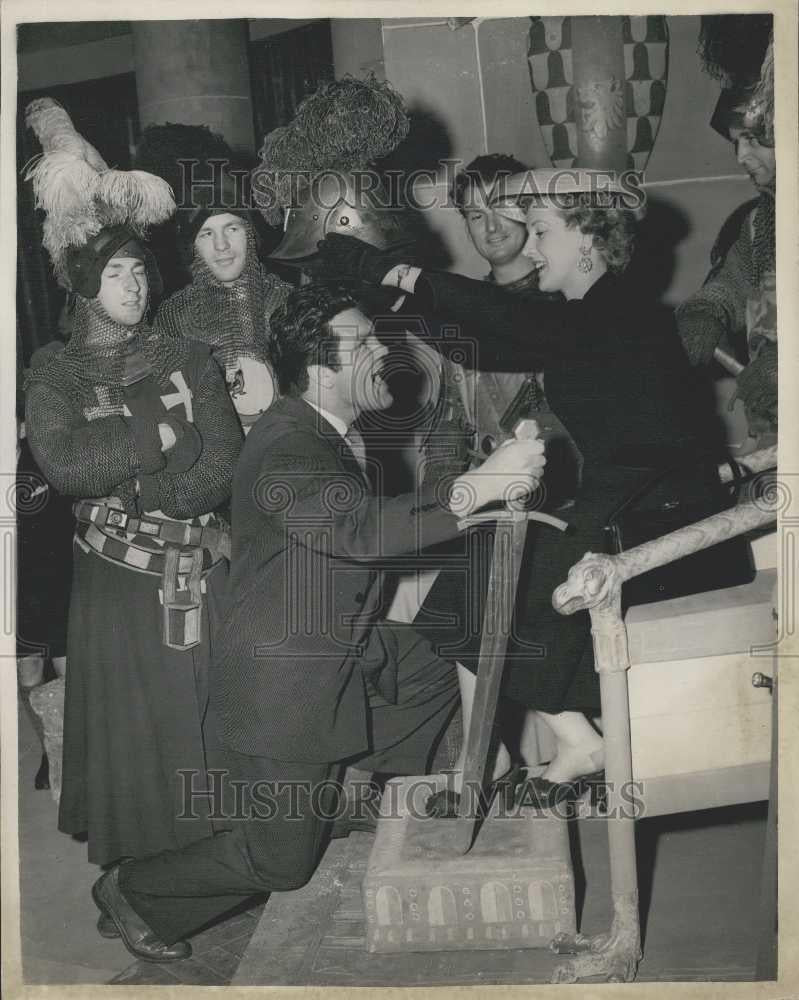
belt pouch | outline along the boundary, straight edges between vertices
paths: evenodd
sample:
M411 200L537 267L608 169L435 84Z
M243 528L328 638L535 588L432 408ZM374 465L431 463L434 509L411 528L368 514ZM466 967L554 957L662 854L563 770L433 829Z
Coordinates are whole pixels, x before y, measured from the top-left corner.
M165 550L165 558L163 578L163 642L169 648L184 651L199 645L201 634L201 616L202 610L201 579L203 552L199 547L191 553L191 568L186 581L186 589L182 590L178 588L179 569L181 554L179 547L167 546Z

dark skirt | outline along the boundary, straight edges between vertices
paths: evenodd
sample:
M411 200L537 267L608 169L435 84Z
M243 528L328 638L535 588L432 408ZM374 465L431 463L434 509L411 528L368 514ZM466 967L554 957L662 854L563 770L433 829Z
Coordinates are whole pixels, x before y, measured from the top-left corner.
M589 615L585 610L565 617L554 610L551 601L553 590L566 580L570 568L588 551L602 551L603 533L592 518L587 522L568 510L562 516L572 524L567 534L540 523L530 522L518 586L513 625L506 656L502 694L528 707L552 713L570 710L598 713L600 705L598 678L595 674ZM470 540L452 549L413 626L431 641L440 657L458 662L475 673L478 665L483 613L493 548L493 530L472 531Z
M132 570L75 546L65 703L63 773L58 829L68 834L88 833L88 860L103 866L123 856L137 857L179 847L213 833L204 802L193 799L195 816L181 817L192 771L195 789L204 788L206 767L202 723L206 711L210 648L209 634L218 613L218 594L226 579L225 563L220 563L206 578L208 595L203 607L203 642L190 651L177 651L162 645L162 609L159 599L160 578Z

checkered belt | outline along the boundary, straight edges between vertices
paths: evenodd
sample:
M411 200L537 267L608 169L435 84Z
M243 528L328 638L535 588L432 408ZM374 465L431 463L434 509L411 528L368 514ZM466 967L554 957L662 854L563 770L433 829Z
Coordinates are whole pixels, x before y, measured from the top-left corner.
M87 526L81 534L86 544L105 557L140 571L161 576L165 566L164 552L145 550L100 529L110 529L148 537L171 546L206 549L211 557L211 565L223 557L230 558L230 536L227 530L144 516L136 517L107 504L79 501L73 508L76 519ZM192 564L192 552L181 553L178 570L179 574L189 574Z

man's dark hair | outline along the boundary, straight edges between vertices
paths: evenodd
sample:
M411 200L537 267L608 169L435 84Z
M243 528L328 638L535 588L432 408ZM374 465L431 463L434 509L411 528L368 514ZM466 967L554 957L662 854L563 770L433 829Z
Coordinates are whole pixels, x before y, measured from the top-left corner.
M359 302L346 286L315 282L295 289L288 297L285 303L274 312L270 320L272 333L271 356L280 391L283 395L300 396L308 389L308 366L316 363L338 371L341 367L337 334L330 326L330 320L345 310L359 307Z
M463 215L472 207L472 194L474 187L487 193L498 177L505 177L531 169L512 155L495 153L478 156L469 163L463 171L458 172L453 181L450 191L450 199Z

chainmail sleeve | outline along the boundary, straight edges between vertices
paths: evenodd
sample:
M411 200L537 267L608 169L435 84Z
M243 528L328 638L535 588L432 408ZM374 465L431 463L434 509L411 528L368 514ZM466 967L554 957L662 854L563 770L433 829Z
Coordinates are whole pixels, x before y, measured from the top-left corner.
M707 363L724 335L736 334L746 328L746 300L756 290L752 278L752 245L750 219L747 219L741 228L740 234L729 250L723 262L705 284L676 309L675 314L678 330L690 360L695 364Z
M153 331L159 335L173 338L180 337L196 337L192 327L189 303L190 286L187 287L176 292L160 304L152 323Z
M35 460L50 483L62 494L82 498L100 497L111 493L121 484L135 477L140 466L133 433L122 416L108 416L89 421L56 389L42 381L34 381L28 388L26 402L26 432Z
M198 459L187 472L170 473L168 461L165 470L139 478L143 504L150 510L159 509L168 517L184 519L213 511L222 506L230 496L234 471L243 440L240 424L227 392L221 371L211 356L206 354L198 385L193 394L193 424L202 439L202 450Z

